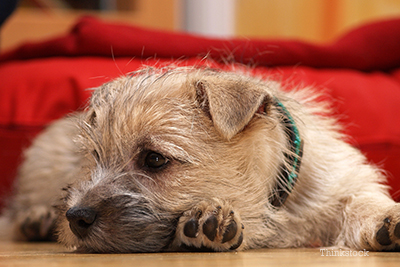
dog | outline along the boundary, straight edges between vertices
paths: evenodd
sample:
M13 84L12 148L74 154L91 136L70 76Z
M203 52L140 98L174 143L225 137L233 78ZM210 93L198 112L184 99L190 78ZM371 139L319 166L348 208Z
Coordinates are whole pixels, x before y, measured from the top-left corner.
M335 120L329 115L329 108L315 100L315 94L309 89L287 91L277 82L252 76L241 70L224 71L198 67L145 68L107 83L95 89L86 109L54 123L36 139L27 151L16 181L15 194L3 215L3 231L9 233L14 240L56 240L79 252L114 253L178 251L233 251L257 248L284 248L314 246L334 246L360 250L385 251L400 250L400 205L394 202L389 196L383 172L369 163L359 151L345 142L346 138Z

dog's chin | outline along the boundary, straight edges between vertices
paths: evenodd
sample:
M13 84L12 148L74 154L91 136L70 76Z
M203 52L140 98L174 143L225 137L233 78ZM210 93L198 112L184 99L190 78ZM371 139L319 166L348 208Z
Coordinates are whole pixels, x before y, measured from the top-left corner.
M104 243L100 241L93 241L87 243L85 242L74 248L74 252L83 254L90 253L114 254L117 253L148 253L161 252L165 251L164 246L150 246L143 243L139 243L133 242L129 243L124 246L114 243Z
M147 228L135 231L134 227L124 231L120 229L116 231L109 228L95 229L86 236L82 238L75 235L70 228L67 220L62 220L58 225L58 241L68 248L78 253L127 253L150 252L160 252L169 250L170 245L174 239L176 226L173 222L169 224L161 223L149 223ZM136 234L139 232L143 234Z
M151 252L160 252L168 250L169 245L172 241L172 237L166 238L161 237L161 240L156 238L153 240L134 240L134 236L132 239L119 240L114 238L109 237L107 241L105 236L100 239L88 237L84 239L79 239L75 237L70 240L64 240L60 242L67 247L78 253L128 253Z

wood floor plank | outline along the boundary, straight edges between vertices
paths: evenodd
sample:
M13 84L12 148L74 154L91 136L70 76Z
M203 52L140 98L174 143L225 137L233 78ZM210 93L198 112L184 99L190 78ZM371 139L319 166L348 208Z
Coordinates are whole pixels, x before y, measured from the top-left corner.
M271 249L251 250L243 252L217 253L149 253L127 254L80 254L74 253L65 248L60 245L53 243L20 243L0 242L0 266L27 266L34 267L63 266L83 266L87 267L102 266L142 266L151 267L155 266L174 267L220 266L224 267L249 266L255 267L262 266L305 266L309 267L318 266L327 266L354 267L358 266L367 267L378 266L389 267L400 266L400 253L382 253L362 251L350 253L344 250L328 250L323 253L319 248L301 249Z

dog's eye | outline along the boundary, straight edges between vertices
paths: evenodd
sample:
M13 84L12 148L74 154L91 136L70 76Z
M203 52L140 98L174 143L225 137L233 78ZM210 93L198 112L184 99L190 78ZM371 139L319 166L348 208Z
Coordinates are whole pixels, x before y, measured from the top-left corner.
M158 153L151 151L148 153L147 154L145 160L145 166L152 169L159 169L165 166L169 161L169 160L162 155Z

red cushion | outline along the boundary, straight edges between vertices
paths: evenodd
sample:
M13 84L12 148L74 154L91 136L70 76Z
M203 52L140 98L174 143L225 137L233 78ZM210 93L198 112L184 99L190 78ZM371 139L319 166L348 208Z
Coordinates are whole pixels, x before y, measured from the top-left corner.
M104 23L90 18L84 18L67 35L47 41L33 44L27 44L15 50L0 55L0 129L0 195L8 193L18 165L21 151L44 126L53 120L84 106L90 94L89 88L97 86L116 77L139 68L142 64L151 65L160 65L172 62L191 65L205 63L200 57L209 53L209 59L217 61L228 56L238 62L247 64L258 63L255 71L284 81L288 87L311 85L327 93L327 98L332 102L335 112L343 123L350 142L361 149L371 161L381 165L389 174L392 195L399 201L400 181L400 124L397 116L400 112L400 49L396 48L400 40L400 20L386 21L366 26L351 32L336 42L325 46L320 46L297 41L249 40L234 39L230 40L209 39L189 35L152 31L134 27Z

